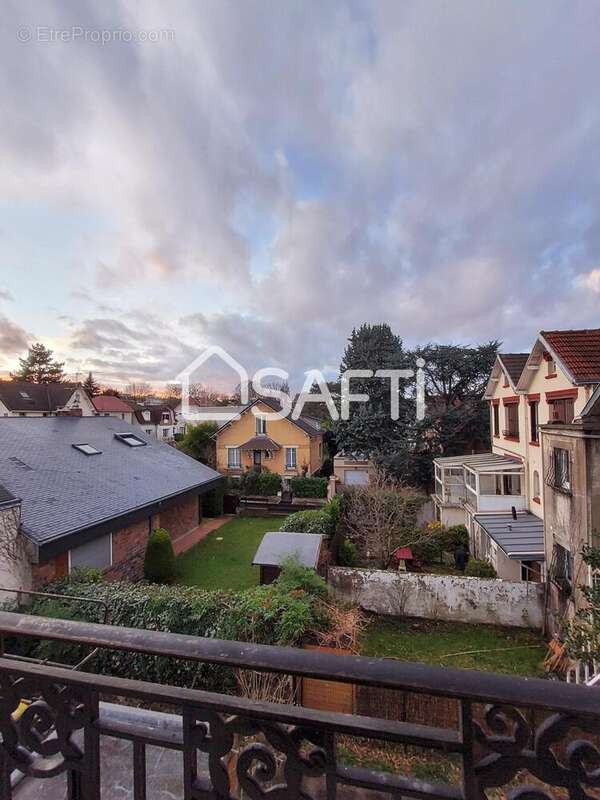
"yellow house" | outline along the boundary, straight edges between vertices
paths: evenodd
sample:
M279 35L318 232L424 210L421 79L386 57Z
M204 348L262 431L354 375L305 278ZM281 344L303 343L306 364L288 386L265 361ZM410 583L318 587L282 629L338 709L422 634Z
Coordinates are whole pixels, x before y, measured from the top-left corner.
M261 398L247 405L235 418L221 427L215 435L216 445L216 466L219 471L232 476L240 475L246 470L254 467L279 474L283 477L292 477L312 474L321 467L323 460L323 435L317 420L302 416L295 420L290 417L273 420L266 419L264 415L278 411L279 407L275 401Z

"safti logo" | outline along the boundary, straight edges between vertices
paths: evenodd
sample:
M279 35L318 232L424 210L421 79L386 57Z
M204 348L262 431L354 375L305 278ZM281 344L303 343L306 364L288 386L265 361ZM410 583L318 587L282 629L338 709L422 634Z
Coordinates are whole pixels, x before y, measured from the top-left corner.
M425 404L424 359L416 359L416 369L375 369L348 370L340 375L341 399L339 412L332 396L323 373L315 369L306 371L303 386L295 401L291 395L282 389L262 384L264 380L276 378L287 382L290 373L276 367L267 367L256 370L250 382L247 370L221 346L214 345L207 348L183 370L178 374L173 383L180 383L182 387L182 414L186 421L195 422L209 421L226 422L236 419L237 413L229 411L224 406L222 411L207 413L200 407L190 403L190 386L192 376L211 358L216 356L239 376L240 394L240 405L248 405L250 394L249 388L251 384L256 394L262 397L276 399L280 405L280 410L266 413L253 408L252 412L269 421L290 417L296 421L302 414L306 404L325 404L333 421L349 419L351 404L366 403L371 399L368 393L351 393L351 379L390 379L390 418L396 421L399 417L400 381L416 378L416 418L421 421L425 415ZM310 392L316 384L319 392Z

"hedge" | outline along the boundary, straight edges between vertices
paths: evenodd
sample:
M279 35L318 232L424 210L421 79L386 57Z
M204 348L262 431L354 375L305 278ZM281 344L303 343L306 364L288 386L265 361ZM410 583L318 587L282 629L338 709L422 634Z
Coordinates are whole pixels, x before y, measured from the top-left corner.
M327 495L327 486L328 482L326 478L310 477L296 477L291 479L291 488L293 495L298 497L325 498Z
M290 646L298 645L309 632L327 627L324 608L317 600L327 592L325 582L312 571L295 564L287 564L276 582L241 592L209 591L194 587L140 583L90 582L61 581L47 587L47 591L107 602L110 610L110 623L114 625L222 639ZM213 691L229 691L235 687L234 672L228 668L167 657L101 650L91 665L95 672L164 684L202 688ZM101 623L102 612L98 605L84 601L68 606L64 602L48 598L34 601L30 609L32 614ZM85 653L80 646L49 642L33 642L29 655L76 663Z
M251 469L244 473L240 478L239 490L242 495L250 495L273 496L281 489L281 476L275 473L264 471L259 471L255 469Z
M280 527L280 531L289 531L313 533L331 536L335 534L339 521L341 513L341 501L339 497L335 497L321 509L309 510L296 512L287 516Z

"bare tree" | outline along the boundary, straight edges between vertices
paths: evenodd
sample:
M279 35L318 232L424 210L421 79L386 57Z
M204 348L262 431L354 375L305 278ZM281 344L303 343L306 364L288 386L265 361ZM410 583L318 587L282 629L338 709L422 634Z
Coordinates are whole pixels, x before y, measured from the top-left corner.
M13 577L18 585L11 588L21 588L25 580L25 574L29 567L31 554L28 540L22 535L20 524L20 505L14 505L0 511L0 562L5 568L7 573Z
M135 402L140 402L153 393L150 384L146 382L132 382L125 387L125 394L131 398Z
M349 537L367 559L376 562L381 568L386 566L394 549L400 546L413 546L433 537L437 532L418 527L416 523L416 514L424 499L411 489L397 482L382 469L378 469L368 486L358 487L348 490L344 516L344 523L350 535Z

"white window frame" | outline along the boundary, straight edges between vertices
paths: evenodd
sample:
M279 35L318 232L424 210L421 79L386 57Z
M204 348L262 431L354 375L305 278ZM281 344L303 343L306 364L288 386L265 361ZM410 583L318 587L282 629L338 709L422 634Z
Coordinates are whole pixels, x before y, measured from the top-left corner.
M241 451L240 446L226 446L227 454L227 469L241 469ZM238 455L237 464L232 464L230 459L230 455L231 451L237 451Z
M286 469L297 469L297 447L293 446L288 448L286 445L285 452L285 465ZM288 455L293 452L293 462L292 464Z

